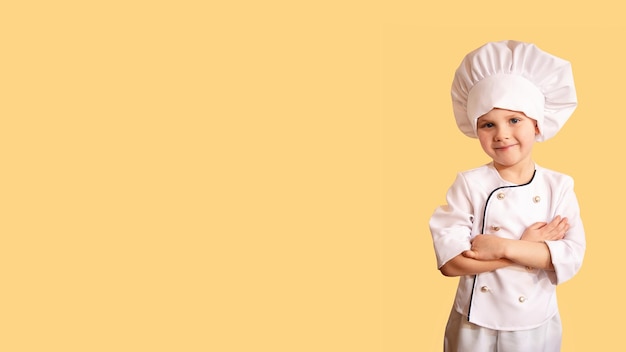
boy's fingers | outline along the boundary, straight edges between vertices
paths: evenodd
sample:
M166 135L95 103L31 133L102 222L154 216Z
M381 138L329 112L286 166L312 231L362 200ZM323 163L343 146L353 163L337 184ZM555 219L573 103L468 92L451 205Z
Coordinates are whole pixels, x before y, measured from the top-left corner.
M474 251L470 250L467 250L463 252L462 253L463 256L468 258L472 258L472 259L476 257L476 253Z
M557 229L557 230L562 226L567 223L567 218L562 218L561 216L557 215L550 223L546 225L546 230L553 231L551 230Z
M565 231L570 228L568 227L570 226L566 219L565 219L559 223L559 225L558 229L561 231Z
M529 228L534 230L539 229L547 225L547 223L545 222L537 222L533 224L529 227Z

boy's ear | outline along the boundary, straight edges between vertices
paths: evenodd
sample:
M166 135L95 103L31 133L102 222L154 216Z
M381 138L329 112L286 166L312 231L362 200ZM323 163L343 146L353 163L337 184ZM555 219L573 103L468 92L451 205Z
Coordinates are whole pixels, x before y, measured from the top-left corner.
M538 126L537 122L536 124L535 122L535 135L539 135L540 133Z

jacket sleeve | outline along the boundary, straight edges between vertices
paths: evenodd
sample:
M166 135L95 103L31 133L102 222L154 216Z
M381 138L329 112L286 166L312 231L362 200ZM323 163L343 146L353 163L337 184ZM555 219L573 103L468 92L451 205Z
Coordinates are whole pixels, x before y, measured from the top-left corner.
M560 284L572 278L581 268L586 247L585 233L580 213L579 205L574 190L574 182L572 178L567 176L563 183L559 193L555 195L558 199L555 210L555 216L560 215L563 217L567 217L570 227L563 240L553 241L546 241L550 251L552 263L554 267L556 276L556 284Z
M430 219L429 224L436 256L438 269L446 263L454 257L471 248L470 240L473 220L474 222L473 209L470 199L467 183L462 174L458 174L453 184L448 190L446 198L447 204L436 208Z

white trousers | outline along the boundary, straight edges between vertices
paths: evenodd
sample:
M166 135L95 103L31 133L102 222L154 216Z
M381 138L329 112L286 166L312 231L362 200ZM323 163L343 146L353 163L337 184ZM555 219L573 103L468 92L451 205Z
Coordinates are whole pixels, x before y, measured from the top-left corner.
M558 313L552 318L544 324L536 328L528 330L512 331L502 331L485 328L468 322L466 317L452 309L446 328L444 342L444 352L559 352L561 347L562 329L560 317Z

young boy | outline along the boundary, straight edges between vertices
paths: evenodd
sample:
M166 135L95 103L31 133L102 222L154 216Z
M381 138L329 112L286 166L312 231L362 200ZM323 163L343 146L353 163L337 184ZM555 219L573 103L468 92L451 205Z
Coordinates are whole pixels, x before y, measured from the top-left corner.
M459 282L454 302L446 328L444 343L444 351L552 352L560 350L562 332L556 297L556 286L572 278L581 268L586 245L584 231L572 177L540 167L531 159L534 142L547 140L556 134L576 108L577 102L570 63L543 51L532 44L514 41L489 42L467 54L456 71L452 87L453 110L458 127L466 136L479 139L482 149L493 161L475 169L459 173L447 194L447 204L436 209L429 222L439 269L445 276L459 276Z

